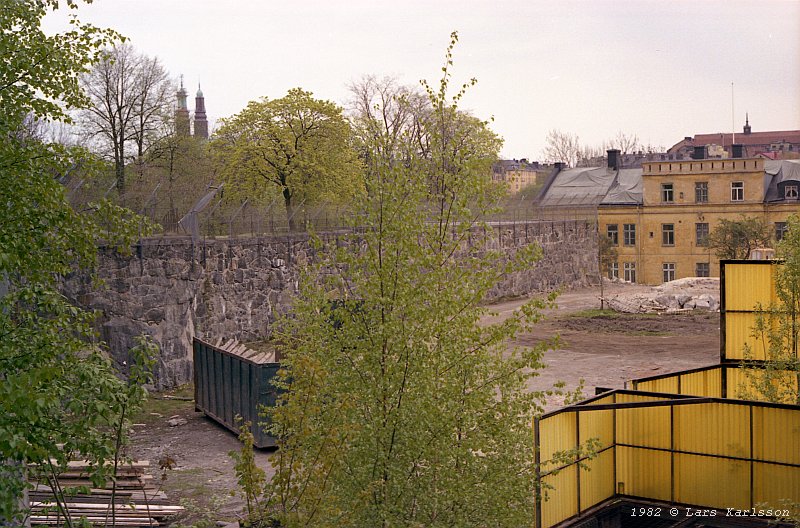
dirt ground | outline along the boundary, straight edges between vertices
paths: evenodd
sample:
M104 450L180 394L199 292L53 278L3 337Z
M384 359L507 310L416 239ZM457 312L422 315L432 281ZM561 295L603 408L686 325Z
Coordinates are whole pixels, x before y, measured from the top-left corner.
M585 382L584 395L593 395L596 387L622 388L627 380L718 363L719 353L719 313L695 312L668 315L599 313L599 288L565 292L557 299L558 309L547 311L547 317L530 332L519 336L514 345L529 346L560 334L560 348L545 353L544 360L547 366L530 384L532 391L549 389L558 381L565 381L567 389L574 389L582 378ZM187 507L188 515L181 522L235 520L243 505L243 500L234 494L237 487L229 452L240 447L234 434L195 410L190 387L172 393L155 395L147 409L137 420L130 453L134 458L150 460L155 472L160 462L174 462L174 468L167 471L161 486L171 499ZM486 318L487 323L505 318L524 300L502 302L491 307L494 315ZM606 285L606 295L647 291L648 287L623 284ZM256 462L270 474L269 461L272 451L257 449ZM563 398L555 396L548 399L546 409L554 409L563 403ZM186 419L181 425L171 426L166 422L173 417Z

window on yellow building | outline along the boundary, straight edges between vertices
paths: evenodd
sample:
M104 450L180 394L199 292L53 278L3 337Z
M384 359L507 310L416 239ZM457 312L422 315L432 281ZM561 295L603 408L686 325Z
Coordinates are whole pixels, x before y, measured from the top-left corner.
M704 247L708 245L709 227L709 223L696 223L696 246L700 247Z
M709 201L708 196L708 182L695 182L695 199L696 203L706 203Z
M707 262L696 262L695 277L710 277L710 264Z
M776 241L781 241L784 237L787 231L788 231L788 227L786 222L775 222L775 237Z
M737 182L731 182L731 201L743 201L744 198L743 193L744 182L739 181Z
M623 224L623 244L626 246L636 246L636 224Z
M625 262L623 266L623 272L624 274L623 279L628 282L635 283L636 281L636 264L632 262Z
M608 273L609 279L618 279L619 277L619 263L617 262L613 262L609 263Z
M675 273L676 267L675 263L663 263L662 269L663 273L663 282L667 282L675 280Z
M618 224L607 224L607 235L612 245L616 246L619 245L619 239Z
M662 224L662 245L667 246L674 246L675 242L674 224Z
M664 203L674 203L674 188L672 183L662 183L661 186L661 201Z
M798 197L798 186L796 185L786 185L784 189L785 198L788 199L797 199Z

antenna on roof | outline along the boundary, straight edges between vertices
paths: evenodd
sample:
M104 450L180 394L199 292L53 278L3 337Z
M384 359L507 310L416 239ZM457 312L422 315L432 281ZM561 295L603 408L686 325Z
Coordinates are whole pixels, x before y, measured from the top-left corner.
M732 144L735 144L735 128L734 105L734 84L735 83L731 82L731 97L732 119Z

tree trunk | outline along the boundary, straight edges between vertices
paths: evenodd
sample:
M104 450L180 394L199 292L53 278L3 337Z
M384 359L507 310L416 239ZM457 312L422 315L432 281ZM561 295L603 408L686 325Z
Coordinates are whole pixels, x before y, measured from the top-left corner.
M284 188L283 193L289 231L293 232L298 230L298 223L295 217L295 213L294 208L291 201L292 196L290 191L286 188Z
M115 166L116 184L118 192L121 198L124 202L125 184L125 172L124 149L124 144L120 142L117 153L115 157Z

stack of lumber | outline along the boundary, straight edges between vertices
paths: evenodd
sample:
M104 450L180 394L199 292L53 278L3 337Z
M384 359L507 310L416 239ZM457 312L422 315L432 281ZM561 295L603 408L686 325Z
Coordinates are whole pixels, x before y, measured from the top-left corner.
M88 494L65 493L64 505L74 524L83 516L94 526L109 526L113 525L128 527L153 527L162 525L166 519L182 512L182 507L169 504L165 494L155 486L152 475L148 474L149 461L128 462L117 469L116 490L112 494L112 483L108 482L104 488L91 488L92 484L87 472L87 463L82 461L69 462L68 469L58 476L58 487L62 490L82 486L91 487ZM48 483L37 483L29 495L31 508L31 526L66 526L64 513L55 500L55 494Z
M276 354L274 350L255 350L240 342L235 339L226 339L221 337L217 341L215 347L231 354L242 358L256 364L272 363L276 362Z

